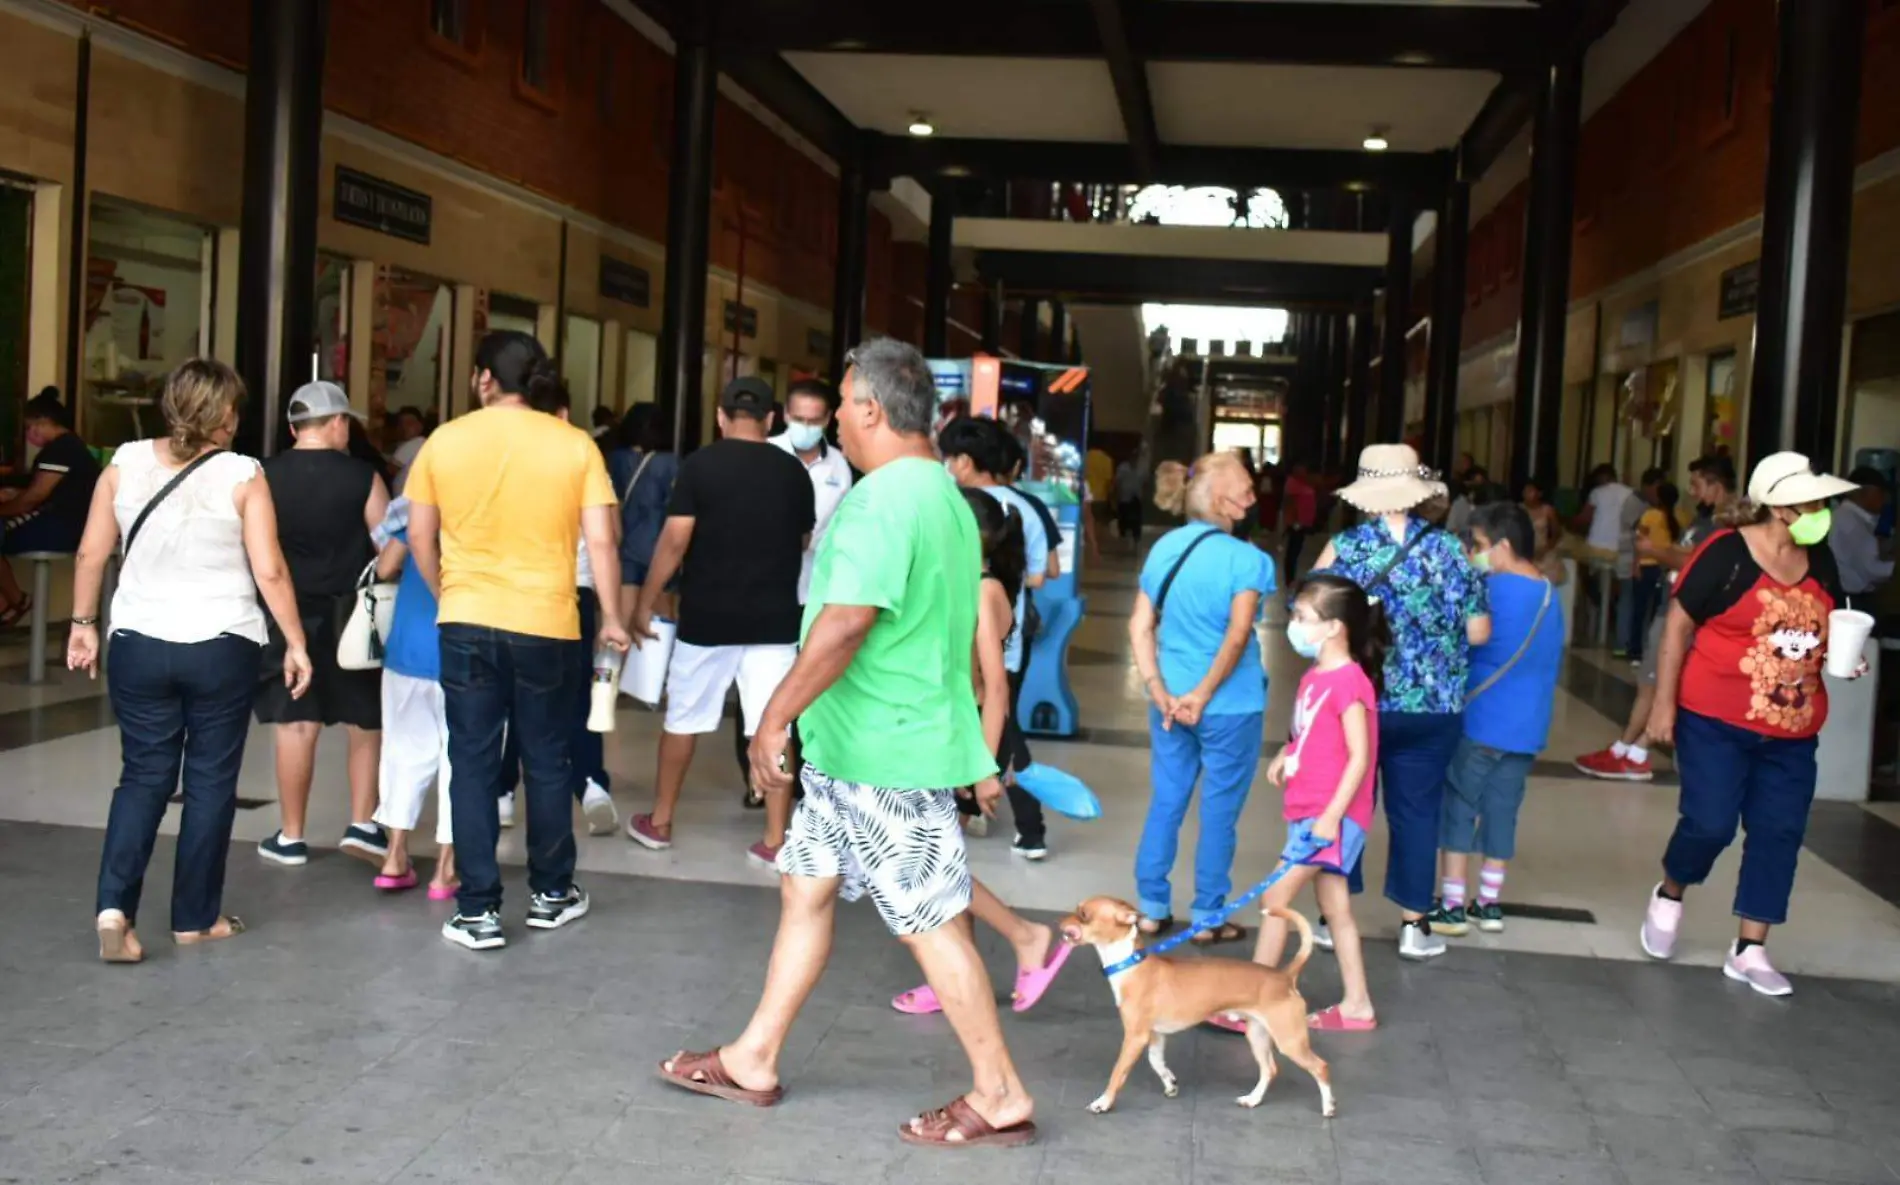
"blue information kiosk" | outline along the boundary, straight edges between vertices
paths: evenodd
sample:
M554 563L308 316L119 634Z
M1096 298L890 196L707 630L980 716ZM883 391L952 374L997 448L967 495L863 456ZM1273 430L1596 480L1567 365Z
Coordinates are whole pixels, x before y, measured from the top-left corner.
M1087 607L1078 582L1082 560L1084 460L1087 452L1090 404L1089 375L1085 367L1028 363L980 356L970 359L930 361L939 397L939 424L961 413L993 417L1006 425L1024 444L1030 462L1017 488L1043 502L1055 517L1062 535L1054 552L1059 575L1032 593L1041 624L1028 654L1017 718L1027 734L1052 737L1073 737L1079 730L1079 708L1068 679L1066 651Z

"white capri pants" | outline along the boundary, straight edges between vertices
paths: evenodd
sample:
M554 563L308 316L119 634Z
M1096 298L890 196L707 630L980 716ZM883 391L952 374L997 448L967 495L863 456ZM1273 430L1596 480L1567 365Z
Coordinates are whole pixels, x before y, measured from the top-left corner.
M677 641L669 663L666 687L667 703L664 731L676 735L703 735L718 731L728 690L737 682L747 737L755 734L762 711L798 658L796 644L746 645L703 647Z
M372 819L381 826L404 831L415 830L432 783L437 791L436 842L440 845L452 844L448 739L443 691L439 683L383 670L381 692L383 727L380 766L380 803Z

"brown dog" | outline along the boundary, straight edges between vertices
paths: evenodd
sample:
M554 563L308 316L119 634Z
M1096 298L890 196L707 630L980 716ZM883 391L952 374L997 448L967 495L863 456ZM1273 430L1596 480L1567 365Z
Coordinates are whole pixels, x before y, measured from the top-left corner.
M1178 1095L1177 1079L1165 1063L1165 1036L1196 1026L1219 1014L1238 1014L1247 1020L1247 1038L1262 1073L1255 1088L1236 1102L1247 1108L1259 1106L1276 1073L1273 1046L1312 1075L1320 1089L1323 1115L1334 1116L1335 1104L1327 1063L1311 1050L1306 1003L1297 989L1296 979L1313 947L1311 927L1301 915L1285 909L1273 909L1300 933L1300 949L1283 970L1230 959L1204 958L1181 961L1159 956L1147 958L1109 980L1124 1024L1124 1040L1108 1086L1088 1108L1097 1115L1110 1110L1144 1048L1168 1098ZM1139 913L1133 906L1111 897L1088 899L1059 924L1065 942L1093 945L1107 968L1131 956L1140 947Z

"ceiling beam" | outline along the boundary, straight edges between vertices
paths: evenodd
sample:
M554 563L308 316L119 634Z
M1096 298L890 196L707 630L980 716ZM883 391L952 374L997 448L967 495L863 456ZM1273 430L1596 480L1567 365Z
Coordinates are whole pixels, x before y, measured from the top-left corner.
M1423 201L1433 200L1448 176L1445 154L1261 148L1206 147L1158 144L1153 179L1162 183L1290 190L1399 190L1417 195ZM877 154L883 174L929 180L941 177L968 177L994 181L1027 180L1112 184L1132 183L1142 175L1130 144L898 137L880 139Z
M844 158L861 132L820 92L779 55L760 51L721 48L714 53L718 69L813 145L836 161Z
M1382 269L1320 264L1276 263L1214 259L1046 252L985 250L976 253L976 268L985 282L1001 282L1012 295L1062 294L1071 303L1112 302L1134 299L1157 301L1200 301L1262 305L1352 304L1370 292L1378 284Z
M1552 21L1544 8L1366 3L1343 4L1305 0L1241 4L1230 0L1167 0L1124 7L1127 37L1149 61L1254 62L1325 65L1400 66L1509 70L1533 65L1547 54ZM1101 58L1102 44L1090 10L1096 0L967 0L937 9L934 21L914 6L871 0L726 0L715 17L720 44L771 50L1043 58Z
M1542 75L1559 52L1583 53L1613 27L1629 0L1544 0L1543 12L1550 28L1548 56L1533 63L1535 68L1510 72L1499 82L1460 141L1460 175L1473 181L1485 175L1532 120Z
M1115 89L1135 171L1130 180L1146 183L1154 181L1158 175L1160 140L1144 59L1134 48L1129 37L1129 5L1134 0L1090 0L1103 54Z

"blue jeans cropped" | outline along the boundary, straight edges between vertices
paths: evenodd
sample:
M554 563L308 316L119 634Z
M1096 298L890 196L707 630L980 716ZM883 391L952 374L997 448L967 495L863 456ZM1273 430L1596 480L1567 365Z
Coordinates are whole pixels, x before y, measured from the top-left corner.
M570 888L576 856L572 814L572 683L579 677L574 652L583 642L526 635L468 624L446 623L440 627L441 678L449 737L449 759L455 774L450 787L452 823L460 884L458 910L469 917L499 907L503 893L495 849L499 838L498 800L503 782L503 726L518 737L526 811L529 884L533 892L558 895Z
M112 637L107 689L121 732L122 773L109 810L98 879L97 910L120 909L135 924L146 871L170 796L182 786L184 801L177 840L171 903L171 929L182 932L209 930L220 917L227 856L236 806L236 789L259 675L260 645L229 634L199 643L173 643L122 630Z
M1160 712L1150 709L1152 797L1137 852L1135 867L1140 909L1153 919L1172 917L1172 893L1169 880L1177 852L1179 833L1199 780L1201 796L1199 835L1195 856L1194 920L1203 921L1222 909L1231 890L1231 867L1235 852L1237 823L1257 772L1263 744L1263 713L1204 715L1198 725L1162 729Z
M1517 821L1535 755L1509 752L1482 745L1467 737L1460 741L1448 769L1441 816L1439 847L1444 851L1463 854L1480 854L1489 859L1507 861L1514 858Z
M1703 883L1719 855L1733 842L1739 825L1747 830L1733 909L1737 917L1770 925L1784 924L1798 858L1816 788L1816 739L1774 738L1686 710L1679 711L1676 727L1677 762L1681 779L1678 822L1663 857L1664 873L1684 887Z
M1462 734L1462 713L1414 713L1381 711L1379 717L1379 791L1388 827L1389 842L1385 896L1404 911L1423 914L1431 910L1437 879L1437 848L1446 773ZM1355 868L1349 879L1355 891L1361 886L1360 870Z

